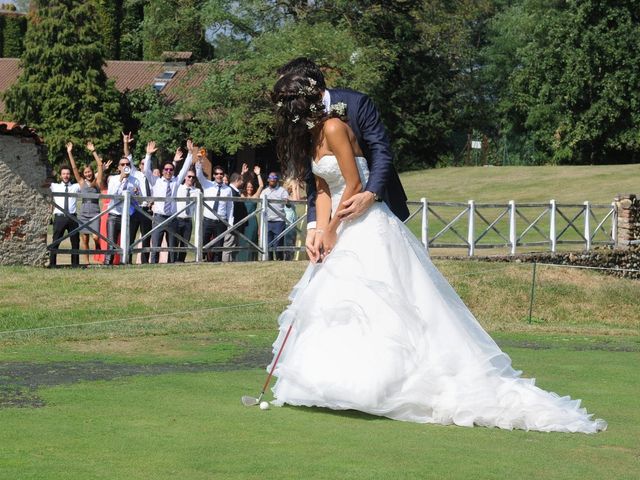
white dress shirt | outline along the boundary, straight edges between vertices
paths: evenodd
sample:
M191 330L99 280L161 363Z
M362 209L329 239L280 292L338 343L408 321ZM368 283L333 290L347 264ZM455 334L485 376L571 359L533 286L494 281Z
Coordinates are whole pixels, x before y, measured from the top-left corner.
M54 213L56 215L64 215L64 206L66 200L68 207L68 213L74 215L77 211L77 197L68 197L55 195L53 198L55 204ZM60 183L53 183L49 186L52 193L65 193L65 189L69 193L80 193L80 186L76 183L72 184L70 183L66 184L62 182Z
M203 188L204 197L214 197L218 196L223 197L232 197L232 193L231 188L227 185L211 181L204 176L201 164L196 164L196 175ZM227 220L233 217L233 201L218 201L217 212L218 216L214 215L212 211L214 207L215 200L208 200L204 203L211 208L204 208L204 217L214 220L218 220L222 219ZM220 193L218 194L218 188Z
M151 156L146 154L143 172L151 187L153 197L167 198L167 190L170 191L169 197L176 197L178 188L183 181L192 163L192 155L190 151L186 159L183 164L177 177L173 176L170 180L166 180L163 176L159 177L153 176L151 168ZM170 200L169 211L165 210L165 201L154 201L152 209L154 214L165 215L167 214L172 215L176 212L176 206L175 201Z
M125 191L129 191L131 195L140 195L141 190L140 185L137 179L130 175L121 181L120 180L120 174L116 175L111 175L108 180L108 188L107 193L110 195L122 195ZM108 212L109 214L122 216L122 207L123 203L122 200L113 199L109 201L111 207L111 202L116 202L114 208Z
M194 199L189 202L182 200L176 200L176 211L181 212L177 214L179 218L191 218L195 212L195 204ZM178 187L176 196L180 198L191 197L195 197L200 190L196 187L189 187L183 184ZM187 208L187 203L190 205Z
M289 196L287 190L280 186L276 186L276 188L267 187L261 192L260 199L265 197L269 200L288 200ZM272 203L268 209L267 216L269 222L285 221L284 207L284 203ZM281 217L277 212L281 213Z

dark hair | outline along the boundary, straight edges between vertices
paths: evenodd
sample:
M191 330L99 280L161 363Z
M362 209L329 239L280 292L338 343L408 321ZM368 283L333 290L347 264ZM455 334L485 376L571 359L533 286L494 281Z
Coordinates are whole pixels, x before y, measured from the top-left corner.
M63 164L60 168L60 172L61 174L63 170L69 170L70 172L72 171L71 167L67 164Z
M212 174L216 174L215 173L216 170L221 170L223 173L224 175L225 171L223 167L219 165L215 165L212 169Z
M242 179L242 175L239 173L236 172L232 173L229 179L229 182L232 183L236 182L238 179Z
M280 76L295 74L304 77L310 78L316 81L316 86L321 90L326 90L326 85L323 73L322 72L315 62L308 58L304 57L299 57L290 61L278 69L277 72Z
M170 166L175 168L173 161L169 160L167 160L162 163L162 166L163 170L166 165L170 165Z
M326 117L325 109L322 99L322 93L315 80L296 74L287 74L280 78L273 87L271 98L276 107L276 120L275 133L277 145L277 154L287 176L299 179L304 179L314 152L313 137L310 129L322 123Z

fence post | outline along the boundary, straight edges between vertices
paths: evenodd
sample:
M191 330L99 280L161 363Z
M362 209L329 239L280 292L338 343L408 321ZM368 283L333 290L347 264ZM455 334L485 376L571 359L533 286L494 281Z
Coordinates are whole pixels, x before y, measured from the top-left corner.
M428 234L428 202L426 198L422 197L420 201L422 205L421 226L421 240L428 254L429 249Z
M532 281L531 288L530 303L529 310L528 323L531 324L532 320L532 312L535 295L536 275L536 268L537 264L534 260L533 264Z
M198 263L202 262L203 256L203 231L202 233L203 225L203 193L199 189L196 193L196 205L194 218L195 222L195 235L196 257L195 261Z
M468 222L468 232L467 239L469 247L468 256L471 257L474 255L475 251L474 221L475 213L475 204L474 200L468 200L468 211L469 215Z
M552 199L550 202L550 232L551 252L554 253L556 252L557 241L556 234L556 201Z
M129 231L130 217L130 213L129 211L131 203L131 196L129 191L125 190L123 193L123 200L121 220L121 230L120 235L121 239L120 244L122 250L121 261L124 264L128 264L130 237Z
M589 201L584 201L584 216L585 214L584 224L585 247L587 251L591 250L590 217L590 205Z
M618 211L617 204L614 200L612 203L613 214L612 212L612 226L611 231L612 239L614 246L614 248L619 246L618 245Z
M263 251L262 256L262 261L269 261L268 231L268 219L267 215L268 211L268 200L266 196L262 198L261 224L260 233L260 245Z
M516 223L516 206L515 201L511 200L509 202L509 239L511 246L511 255L515 255L516 253L517 240Z

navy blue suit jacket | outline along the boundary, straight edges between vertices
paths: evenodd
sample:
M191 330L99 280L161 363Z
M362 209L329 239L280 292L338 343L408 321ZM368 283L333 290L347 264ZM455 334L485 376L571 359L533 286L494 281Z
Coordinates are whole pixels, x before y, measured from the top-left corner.
M390 143L378 111L373 102L368 96L362 93L346 89L329 89L331 104L336 104L342 102L347 105L346 115L350 126L353 131L369 165L370 175L365 190L374 192L387 203L393 213L402 220L408 219L409 211L406 204L407 198L397 173L394 167ZM310 173L307 178L308 222L316 221L316 189L314 176Z

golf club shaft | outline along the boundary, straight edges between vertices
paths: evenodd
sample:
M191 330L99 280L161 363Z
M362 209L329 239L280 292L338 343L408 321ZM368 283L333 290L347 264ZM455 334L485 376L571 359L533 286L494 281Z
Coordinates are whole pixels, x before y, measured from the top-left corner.
M281 354L284 348L293 326L293 321L289 327L286 334L282 344L280 348L268 375L260 395L260 399L263 396L269 384L277 364Z

